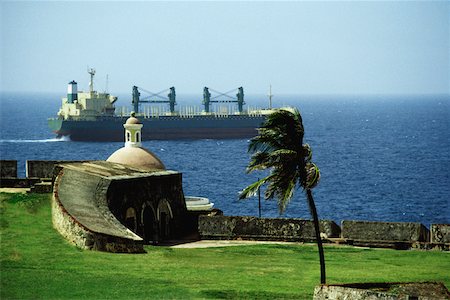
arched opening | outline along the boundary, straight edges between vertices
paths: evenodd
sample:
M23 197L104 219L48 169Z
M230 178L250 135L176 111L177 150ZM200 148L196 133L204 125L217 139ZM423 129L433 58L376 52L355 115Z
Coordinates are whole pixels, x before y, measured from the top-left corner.
M130 142L131 138L131 133L128 131L126 131L126 142Z
M143 232L143 238L146 244L158 241L157 233L157 230L155 230L156 223L155 221L155 217L153 208L148 205L143 208L143 209L141 217L141 220Z
M125 219L125 225L126 227L134 232L138 231L137 230L137 227L136 212L134 208L131 207L127 209Z
M162 240L167 239L171 237L171 222L173 218L173 214L170 205L167 200L163 200L159 203L158 208L158 217L159 231L159 235Z
M167 218L167 213L165 212L161 212L160 217L160 238L162 239L166 239L170 236L169 223L169 218Z
M136 142L139 142L137 143L141 142L141 136L139 131L137 131L135 135L136 135Z

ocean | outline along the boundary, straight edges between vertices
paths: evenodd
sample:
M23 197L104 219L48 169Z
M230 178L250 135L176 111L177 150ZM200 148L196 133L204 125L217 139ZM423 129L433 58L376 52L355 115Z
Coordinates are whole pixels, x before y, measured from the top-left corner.
M274 97L274 106L290 105L298 108L301 112L305 129L305 141L313 148L313 160L321 170L321 181L313 192L320 219L334 220L339 224L341 220L357 220L407 222L420 222L428 227L433 223L450 223L450 96L373 96L369 97L347 96L279 96ZM179 171L183 174L183 187L185 195L207 197L227 215L243 215L258 216L258 201L256 197L242 201L238 200L238 192L264 174L246 174L245 169L250 157L247 153L248 139L224 140L207 140L144 141L143 146L158 155L168 169ZM47 127L46 118L55 116L60 104L60 94L21 94L3 93L0 100L0 158L18 160L19 176L25 177L25 160L104 160L117 149L123 146L122 142L99 143L93 142L74 142L67 139L58 140ZM298 189L285 213L280 216L276 201L262 201L262 217L281 217L311 218L303 191ZM246 96L246 102L254 106L265 105L264 97ZM186 96L186 103L202 103L193 96ZM118 105L126 105L125 100L120 100ZM184 103L180 95L177 103ZM122 97L118 99L130 99L128 95Z

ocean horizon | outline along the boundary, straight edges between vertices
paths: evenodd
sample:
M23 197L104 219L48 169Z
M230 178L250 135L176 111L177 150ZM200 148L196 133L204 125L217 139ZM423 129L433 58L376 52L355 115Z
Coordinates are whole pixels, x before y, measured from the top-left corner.
M366 96L322 95L276 95L273 100L274 107L289 106L297 107L302 114L305 130L305 141L311 145L313 152L313 160L321 170L321 181L313 191L320 218L339 222L343 220L358 220L404 222L420 222L428 227L432 223L450 223L450 136L449 131L450 109L450 95L397 96L389 95ZM220 140L205 139L201 140L143 141L143 146L156 154L168 168L183 173L183 188L186 196L205 196L227 215L258 215L258 201L257 197L242 201L237 200L238 191L265 174L246 174L245 169L250 157L247 152L248 139ZM60 96L54 93L1 93L0 110L1 119L0 158L18 160L19 177L25 177L25 160L104 160L117 149L123 146L123 142L74 142L69 139L57 139L47 126L47 118L55 116L61 103ZM311 218L303 191L299 188L282 217ZM279 217L276 201L262 201L262 217ZM262 95L246 95L247 106L264 107L268 105L267 97ZM201 104L201 95L177 95L179 106ZM129 106L131 96L118 94L119 100L117 106Z

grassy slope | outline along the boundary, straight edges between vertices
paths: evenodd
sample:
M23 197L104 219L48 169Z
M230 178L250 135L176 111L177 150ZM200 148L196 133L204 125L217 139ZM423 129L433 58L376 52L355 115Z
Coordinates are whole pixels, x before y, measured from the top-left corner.
M50 212L49 195L11 195L1 194L1 299L19 298L23 299L40 298L48 299L55 298L134 298L287 298L310 299L315 285L319 283L319 272L318 257L315 245L266 245L200 249L176 249L165 247L146 247L148 254L114 254L80 250L70 245L52 228ZM329 246L325 248L328 283L384 281L422 281L433 280L442 281L450 288L450 254L438 252L402 251Z

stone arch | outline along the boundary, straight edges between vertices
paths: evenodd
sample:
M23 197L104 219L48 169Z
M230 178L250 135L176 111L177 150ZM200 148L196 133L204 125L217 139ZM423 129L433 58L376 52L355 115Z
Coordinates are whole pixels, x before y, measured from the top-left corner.
M137 230L137 218L136 211L133 207L129 207L126 211L125 216L125 225L126 227L134 232L138 231Z
M130 131L126 130L126 134L125 132L126 135L125 140L126 142L130 142L131 140L131 135Z
M159 228L159 234L161 239L166 239L170 237L171 235L171 226L173 218L173 214L172 209L169 203L166 199L164 199L159 202L157 210L157 217Z
M142 238L143 236L145 242L148 243L157 241L158 237L157 236L158 232L157 227L157 217L156 212L153 206L150 202L145 202L142 206L142 208L140 218L140 223L142 230Z

